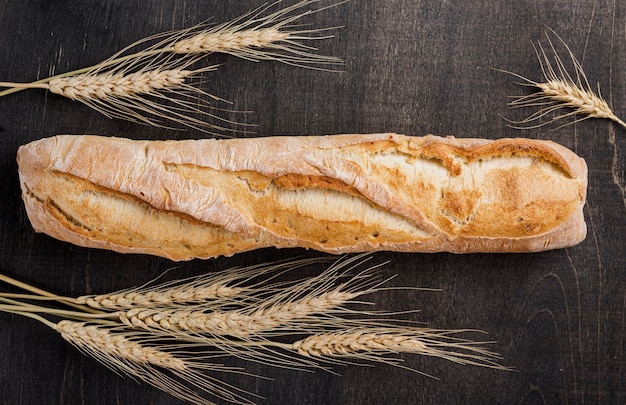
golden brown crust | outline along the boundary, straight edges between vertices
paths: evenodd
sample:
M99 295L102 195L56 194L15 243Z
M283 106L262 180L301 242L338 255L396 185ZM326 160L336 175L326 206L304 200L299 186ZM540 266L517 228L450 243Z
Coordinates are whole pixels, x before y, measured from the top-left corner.
M497 140L444 138L435 136L414 137L392 134L279 137L228 140L140 141L98 136L56 136L21 146L18 157L23 197L33 229L82 246L104 248L122 252L154 254L176 260L215 257L263 247L303 247L333 253L381 250L420 252L525 252L567 247L583 241L586 231L582 209L585 201L587 174L585 162L571 151L553 142L514 138Z

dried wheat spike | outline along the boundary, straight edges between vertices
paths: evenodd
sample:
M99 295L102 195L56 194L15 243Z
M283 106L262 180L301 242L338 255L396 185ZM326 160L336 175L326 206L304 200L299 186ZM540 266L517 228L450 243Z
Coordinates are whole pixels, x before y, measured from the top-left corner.
M511 72L507 72L523 80L523 85L535 87L540 90L529 95L515 97L509 104L512 108L539 107L539 110L520 121L511 121L513 128L526 129L536 128L553 123L565 118L576 116L574 120L558 127L559 128L591 118L609 119L626 129L626 124L614 114L606 101L601 97L600 92L596 93L592 89L581 65L571 50L562 39L552 32L558 39L569 55L574 72L570 74L565 64L559 55L550 37L546 35L549 46L549 52L539 43L534 47L542 69L543 81L535 81ZM556 115L552 114L562 109L570 110ZM538 122L544 118L549 118L548 121Z
M331 35L318 35L335 28L302 29L297 21L308 15L316 13L342 3L338 3L315 10L310 9L299 11L321 0L303 0L291 6L286 7L273 12L268 12L282 1L277 1L272 4L264 6L229 22L208 28L199 27L189 30L178 32L173 42L163 47L177 54L190 55L202 53L225 53L253 61L272 60L294 65L312 67L312 65L342 64L341 59L335 57L319 55L313 52L317 49L305 44L304 41L318 40L331 38Z
M106 294L81 296L70 301L76 304L86 305L99 310L127 310L140 307L154 307L159 308L192 305L198 310L198 305L207 304L214 309L227 304L233 304L257 307L259 301L267 296L276 296L275 286L263 282L264 279L309 265L330 260L326 258L314 258L231 268L227 270L151 285L145 285Z
M336 309L341 305L358 295L357 293L346 293L339 291L334 291L277 306L266 306L251 312L243 310L239 310L223 312L217 311L210 312L178 309L173 310L163 309L136 308L119 313L120 320L126 325L146 330L159 330L180 333L205 334L222 336L227 335L238 337L247 337L260 334L264 332L275 331L279 328L284 329L294 327L293 322L298 320L308 328L314 327L316 323L315 317Z
M234 297L242 293L244 289L240 287L233 287L222 284L215 284L204 287L181 289L175 289L171 291L150 291L144 292L136 291L90 296L81 296L76 299L76 303L87 305L96 309L107 309L112 310L127 309L135 307L159 306L190 303L198 303L208 301L214 301Z
M181 86L185 83L185 79L193 75L194 71L176 69L174 70L163 70L143 71L127 74L117 73L99 74L101 75L83 74L74 76L57 78L51 80L48 85L49 91L74 100L87 101L96 99L105 100L112 97L119 98L126 98L144 94L148 95L155 94L164 89Z
M197 34L190 38L178 42L173 45L174 53L184 54L189 53L222 52L225 53L234 53L243 52L250 48L256 48L273 47L275 43L289 39L290 34L282 32L275 28L265 28L258 30L247 30L227 32L218 32L214 34L206 33Z
M451 336L465 331L449 331L417 328L413 329L393 328L365 328L316 334L292 343L290 349L305 357L313 357L331 360L337 358L358 358L371 361L383 362L398 365L398 359L391 359L384 356L388 354L409 353L436 357L467 365L478 365L492 368L507 369L497 363L499 356L481 347L482 342L475 342Z
M125 290L109 295L81 297L77 300L57 296L0 275L2 280L33 293L33 295L0 295L0 310L33 318L52 328L75 347L115 371L150 384L180 399L198 404L209 404L207 396L220 398L231 403L248 404L255 395L221 381L210 373L217 371L249 376L243 369L213 363L214 359L230 356L262 364L296 370L330 369L328 364L350 364L354 359L385 363L419 372L409 366L403 366L399 354L408 353L437 357L459 363L505 370L498 362L499 356L483 348L484 342L476 342L458 337L462 330L450 331L410 327L416 323L395 317L412 311L392 313L361 310L355 298L387 289L383 285L387 282L377 270L384 263L362 267L371 257L368 253L334 260L325 270L312 277L283 280L291 276L287 271L331 259L320 258L265 264ZM105 311L86 312L84 306L72 311L50 308L19 301L12 298L35 299L39 297L70 304L88 304ZM221 297L212 295L222 287L239 291ZM66 318L54 324L40 314Z
M110 356L125 361L129 361L141 364L151 364L159 367L175 369L181 371L186 369L185 362L172 356L170 353L165 352L149 347L145 347L138 343L129 339L124 334L116 333L111 333L110 329L99 325L88 325L83 322L78 322L63 320L57 324L57 330L65 340L82 350L91 353L97 353L97 355Z
M205 360L214 357L219 357L210 352L194 351L196 344L175 343L165 335L142 333L118 327L114 327L63 320L52 326L67 341L84 353L92 357L113 370L143 381L180 399L196 404L214 404L205 397L208 395L223 399L234 404L250 404L254 403L247 397L254 395L213 378L207 372L221 371L242 374L242 370L209 363ZM144 344L143 341L156 344L154 347ZM170 343L159 343L168 339Z
M114 70L100 73L98 69L78 75L54 78L46 86L53 93L81 102L110 118L117 118L157 127L173 128L164 123L168 121L205 132L220 131L228 131L228 127L215 124L193 116L212 117L227 124L232 124L209 111L213 109L209 102L214 97L195 87L192 81L201 79L204 73L216 70L216 65L194 70L185 69L186 65L174 66L170 69L165 67L151 70L140 70L130 73Z

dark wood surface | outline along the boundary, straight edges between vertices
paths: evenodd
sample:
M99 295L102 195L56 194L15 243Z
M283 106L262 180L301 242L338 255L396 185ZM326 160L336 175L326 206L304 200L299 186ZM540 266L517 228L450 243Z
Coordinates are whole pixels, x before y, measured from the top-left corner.
M319 43L320 52L344 58L343 73L322 72L270 62L255 63L217 54L212 60L223 65L206 84L207 91L233 102L233 109L254 111L244 119L256 125L257 136L387 132L493 138L519 136L556 140L585 158L589 167L588 200L584 211L589 230L587 240L573 248L536 254L375 254L375 261L390 260L385 274L399 274L392 284L438 288L439 292L409 291L384 292L372 298L386 309L421 308L414 318L438 329L475 328L487 331L492 349L502 354L504 364L518 371L508 372L458 365L437 359L405 355L406 365L433 375L436 379L388 366L335 368L341 376L323 372L305 373L247 364L249 370L274 380L241 377L230 381L266 398L259 403L294 404L626 403L626 223L626 131L606 121L590 120L552 131L547 128L525 131L513 130L502 117L521 119L531 111L510 111L507 96L528 93L510 76L493 69L507 69L538 80L542 75L531 43L544 38L547 27L555 29L581 61L594 88L597 82L618 116L626 116L626 3L617 0L433 1L405 0L376 1L354 0L306 19L316 27L343 25L334 38ZM175 132L108 119L78 103L35 89L0 98L0 173L4 190L0 199L0 271L32 284L65 295L107 292L147 282L174 265L165 259L79 248L32 232L20 196L15 157L18 145L56 134L98 134L143 139L205 138L197 131ZM128 44L150 34L187 27L208 19L222 23L262 3L256 0L98 1L0 0L0 81L29 81L96 63ZM72 348L50 329L30 319L0 313L0 399L7 404L177 404L181 402L149 386L124 379ZM265 249L228 258L180 263L179 274L186 275L304 255L313 258L321 253L290 250Z

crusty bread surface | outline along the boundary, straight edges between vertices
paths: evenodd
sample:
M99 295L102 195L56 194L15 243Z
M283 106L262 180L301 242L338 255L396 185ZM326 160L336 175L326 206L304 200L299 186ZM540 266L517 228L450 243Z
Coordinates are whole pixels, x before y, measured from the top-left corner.
M230 255L262 247L302 247L336 254L382 250L409 252L531 252L568 247L583 241L586 233L583 211L586 196L587 168L584 160L555 142L515 138L493 140L429 136L417 137L383 133L379 134L212 139L176 141L136 141L120 138L84 135L63 135L45 138L20 147L17 157L23 200L34 230L82 246L109 249L119 252L153 254L177 261Z

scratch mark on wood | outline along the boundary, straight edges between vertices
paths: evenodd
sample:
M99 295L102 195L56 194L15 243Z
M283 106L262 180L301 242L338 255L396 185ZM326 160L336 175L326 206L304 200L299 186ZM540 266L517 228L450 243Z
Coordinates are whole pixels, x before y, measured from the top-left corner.
M620 158L620 152L616 140L616 133L615 129L612 124L609 128L609 142L612 146L613 150L613 155L611 169L613 180L619 190L621 194L624 205L626 208L626 186L624 180L624 170L619 167L621 163Z
M567 258L574 277L576 290L577 316L577 329L578 343L577 348L581 364L584 360L584 351L581 337L583 336L581 327L582 323L581 291L578 273L575 263L570 254L569 249L565 249L566 256ZM583 384L579 384L577 373L578 368L574 367L573 374L574 372L574 379L575 387L574 391L575 395L576 403L579 403L579 388ZM584 367L580 369L584 371Z
M626 206L626 186L624 180L624 170L619 170L620 158L619 160L620 155L616 140L616 130L614 126L610 124L609 129L609 142L613 149L613 155L611 169L614 182L620 191L625 208ZM613 5L613 12L610 38L609 45L609 54L612 55L614 47L615 40L616 8L616 3L614 0ZM609 58L609 96L610 104L613 105L613 94L612 90L613 74L613 58Z
M623 367L626 362L625 354L626 344L626 291L625 289L621 313L621 344L619 348L618 353L617 360L619 365L618 367L617 390L618 396L617 398L619 403L623 403L626 399L626 394L622 388L622 384L625 378L623 375Z
M601 256L594 218L592 214L592 210L588 210L588 215L594 243L594 247L598 264L597 270L598 272L598 286L597 291L594 295L596 298L597 305L596 320L597 318L596 329L597 338L596 345L596 354L600 359L601 355L601 340L602 332L604 328L602 320L602 298L604 294L604 285L605 271ZM597 389L600 393L602 389L600 384L604 370L599 361L596 365Z

